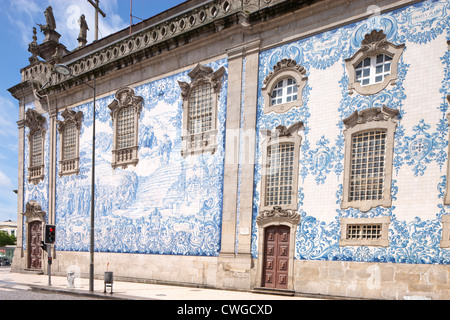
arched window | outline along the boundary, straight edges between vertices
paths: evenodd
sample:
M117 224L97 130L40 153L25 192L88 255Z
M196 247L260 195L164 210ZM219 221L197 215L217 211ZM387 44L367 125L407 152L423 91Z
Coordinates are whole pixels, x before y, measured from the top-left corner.
M283 59L274 66L273 69L265 79L262 91L264 98L264 113L274 112L279 113L283 113L288 111L294 107L301 107L303 104L302 97L302 93L307 81L306 72L305 68L297 64L296 60L288 59Z
M405 44L395 45L387 41L386 36L382 31L373 30L371 33L367 34L362 42L361 47L351 58L345 60L347 69L349 76L349 93L351 94L355 91L360 94L367 95L375 94L383 90L390 84L394 84L397 77L397 70L399 61L404 49Z
M390 75L391 69L392 57L388 55L384 54L379 54L379 55L366 58L357 65L355 69L356 75L356 81L360 83L362 87L363 86L375 84L383 82L386 76Z
M298 87L295 79L291 78L285 78L277 83L277 84L272 91L271 102L272 106L273 106L285 103L289 103L297 100Z

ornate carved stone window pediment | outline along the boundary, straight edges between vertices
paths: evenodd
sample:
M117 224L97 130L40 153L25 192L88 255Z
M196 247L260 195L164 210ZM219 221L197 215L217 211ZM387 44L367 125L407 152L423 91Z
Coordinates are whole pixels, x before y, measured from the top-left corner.
M44 180L45 175L44 170L44 158L45 142L46 128L45 130L46 119L36 111L32 109L27 109L25 117L25 124L29 129L29 133L27 136L29 144L29 154L28 175L28 179L29 183L36 185L40 182Z
M343 196L341 204L341 209L356 208L363 212L366 212L378 206L389 207L392 205L391 193L394 138L397 122L395 119L398 115L400 111L384 106L380 108L371 108L360 111L356 111L343 121L346 127L344 131L345 143L344 175L343 188Z
M300 107L303 105L302 96L303 90L306 85L308 79L306 76L306 69L298 64L295 60L289 59L283 59L274 66L272 71L266 76L262 90L264 98L264 114L271 112L282 113L289 111L292 107Z
M375 94L383 90L390 84L394 84L397 78L398 64L404 48L405 44L397 45L393 44L387 41L386 36L383 31L373 30L371 33L367 34L361 44L361 48L350 58L345 60L347 70L349 74L349 93L351 94L355 91L364 95L370 95ZM367 73L366 75L360 74L361 77L366 76L370 78L370 72L372 81L367 80L368 84L364 85L357 75L357 68L359 73ZM374 76L376 72L381 72L378 79ZM389 63L384 60L389 58ZM379 71L380 67L383 71ZM383 60L378 62L378 59Z
M21 214L26 217L26 223L31 223L37 221L41 221L39 222L45 223L45 217L46 213L42 210L41 205L39 205L36 201L32 200L33 201L28 202L25 207L25 211Z
M351 115L345 119L343 121L347 129L352 128L359 124L363 124L374 121L386 121L391 120L398 116L399 112L398 110L394 109L384 106L380 108L371 108L360 111L356 111Z
M191 79L191 83L178 81L181 90L181 94L183 101L183 118L182 141L182 148L181 153L183 157L210 152L214 154L217 147L217 112L220 92L222 85L222 78L226 70L222 67L216 71L209 67L198 64L188 75Z
M60 164L59 173L60 176L75 174L79 174L79 138L81 130L81 126L83 117L83 112L80 111L76 112L65 108L65 111L61 114L65 121L58 121L58 131L60 135L60 153L61 155L59 163Z
M135 166L139 163L138 154L139 146L138 137L139 121L142 109L143 98L135 95L135 91L130 88L126 87L118 90L115 96L115 100L107 107L111 110L110 114L112 118L113 126L113 139L112 160L111 164L114 169L120 167L125 170L130 164Z

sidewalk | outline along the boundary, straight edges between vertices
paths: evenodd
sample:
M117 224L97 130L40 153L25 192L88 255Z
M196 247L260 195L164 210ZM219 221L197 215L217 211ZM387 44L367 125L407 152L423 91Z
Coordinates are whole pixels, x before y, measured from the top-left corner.
M113 285L113 295L109 294L110 290L108 287L108 293L104 294L104 284L103 280L94 280L94 292L89 292L89 279L75 279L75 289L67 289L67 279L64 277L51 276L52 286L48 286L48 275L42 275L10 273L10 268L0 267L0 286L6 286L9 284L27 289L45 292L60 293L111 299L134 300L260 300L316 300L321 299L297 296L285 296L225 290L204 289L200 288L153 284L136 283L115 281Z

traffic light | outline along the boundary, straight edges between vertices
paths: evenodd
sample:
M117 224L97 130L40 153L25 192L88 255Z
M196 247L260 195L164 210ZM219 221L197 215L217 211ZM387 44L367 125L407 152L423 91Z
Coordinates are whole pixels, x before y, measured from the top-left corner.
M55 233L56 229L54 225L46 225L45 234L45 243L48 244L54 244L55 242Z

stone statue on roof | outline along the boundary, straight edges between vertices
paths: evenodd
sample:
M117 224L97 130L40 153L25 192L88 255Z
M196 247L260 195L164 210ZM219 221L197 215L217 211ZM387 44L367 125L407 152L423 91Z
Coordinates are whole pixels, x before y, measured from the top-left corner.
M85 16L83 13L78 21L80 27L80 31L79 36L77 40L79 41L79 47L82 47L86 45L87 41L87 32L89 29L88 25L86 21Z
M53 10L52 6L50 6L45 10L44 14L46 19L46 25L37 24L40 26L42 32L49 31L49 30L54 31L56 30L56 24L53 12Z

